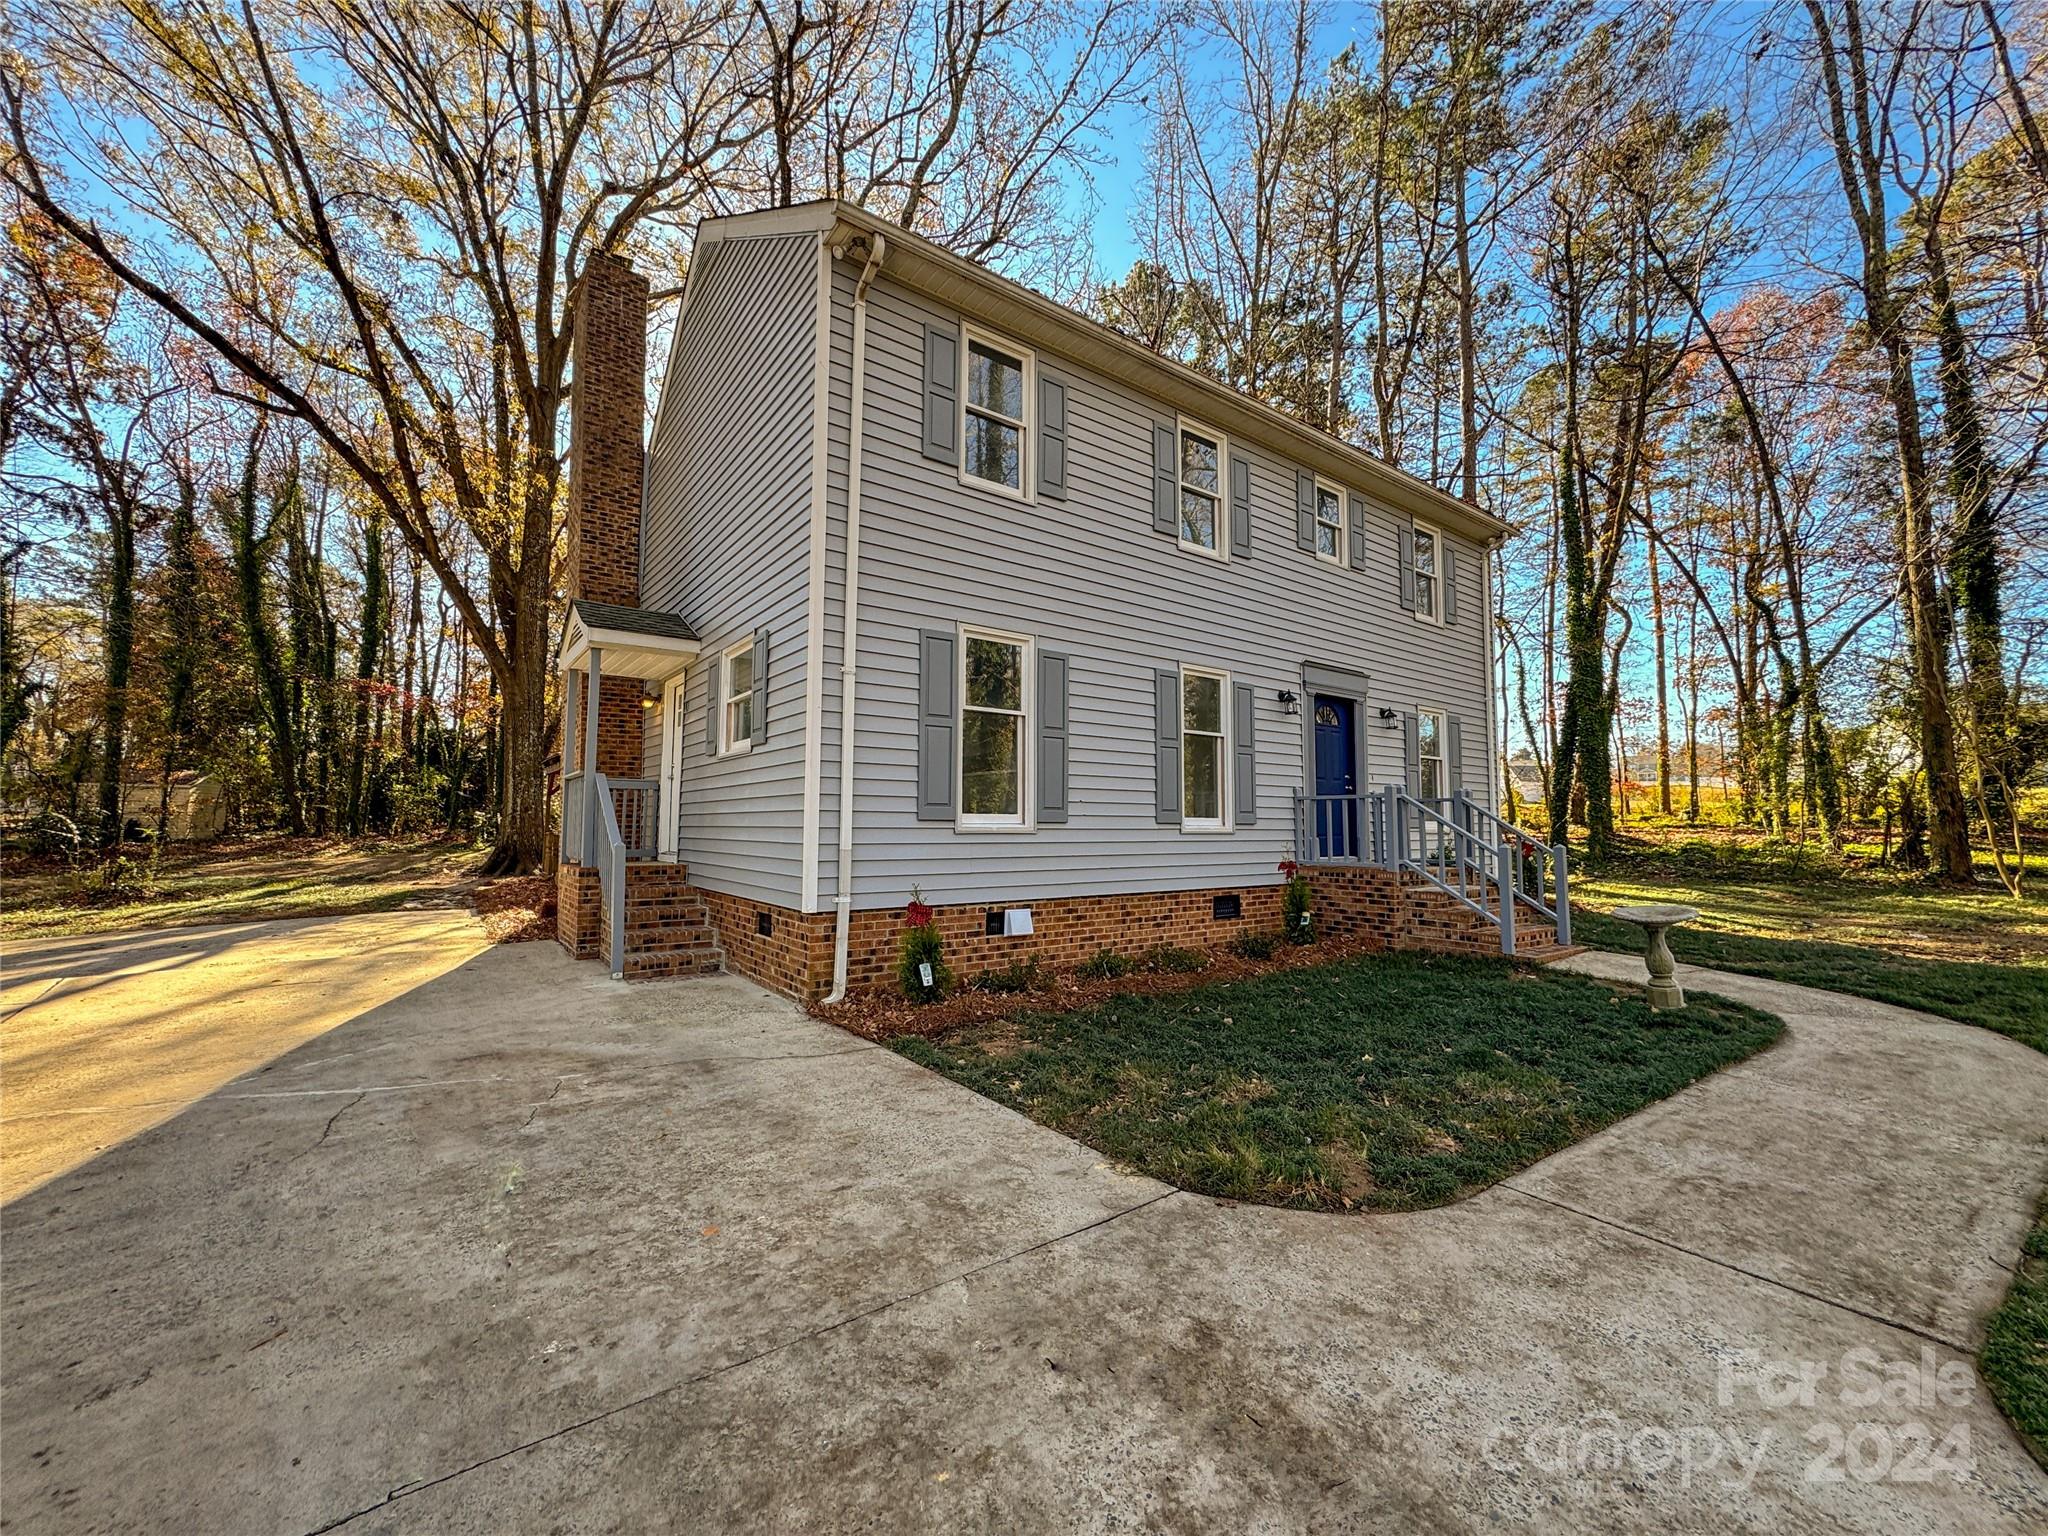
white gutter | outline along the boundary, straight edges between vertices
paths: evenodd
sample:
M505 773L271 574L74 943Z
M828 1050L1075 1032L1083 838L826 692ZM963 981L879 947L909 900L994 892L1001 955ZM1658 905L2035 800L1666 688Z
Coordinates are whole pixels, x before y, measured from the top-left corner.
M832 988L825 1001L833 1004L844 998L848 981L853 862L856 717L856 667L859 603L859 568L865 361L868 290L882 263L887 241L879 231L869 234L867 259L855 289L852 326L847 505L842 645L837 860ZM842 257L853 244L848 241L835 250Z

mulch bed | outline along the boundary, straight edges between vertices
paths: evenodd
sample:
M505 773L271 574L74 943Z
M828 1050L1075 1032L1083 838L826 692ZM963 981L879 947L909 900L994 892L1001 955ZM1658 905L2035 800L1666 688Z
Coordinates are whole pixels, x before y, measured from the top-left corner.
M544 873L529 876L504 878L481 884L471 893L471 904L494 943L503 944L549 940L555 937L556 894L554 881Z
M1007 994L977 989L970 981L946 999L921 1005L890 989L877 988L854 992L838 1005L812 1005L812 1015L864 1038L883 1041L910 1036L936 1036L966 1025L995 1021L1025 1013L1077 1011L1121 996L1172 994L1204 986L1239 981L1306 966L1325 965L1384 950L1377 938L1349 938L1302 945L1282 944L1270 959L1252 959L1226 949L1207 952L1208 965L1193 971L1163 971L1139 967L1116 978L1086 978L1071 970L1046 970L1044 987Z

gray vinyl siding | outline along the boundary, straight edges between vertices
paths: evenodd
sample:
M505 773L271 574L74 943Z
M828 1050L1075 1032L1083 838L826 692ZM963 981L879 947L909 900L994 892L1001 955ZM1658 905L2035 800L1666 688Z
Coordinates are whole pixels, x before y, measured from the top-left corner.
M797 235L728 240L704 256L693 285L660 434L650 447L646 476L641 589L642 605L681 614L702 637L703 655L687 669L682 716L679 856L688 864L693 884L794 908L801 897L803 762L817 261L816 238ZM712 686L722 652L765 628L769 635L765 739L745 753L713 758L708 750ZM649 730L648 773L659 770L661 722Z
M869 292L862 519L854 904L863 909L901 904L915 884L931 902L978 902L1272 883L1291 848L1291 792L1304 783L1303 718L1284 713L1278 691L1303 693L1304 662L1369 674L1363 776L1368 786L1398 780L1404 771L1399 716L1430 706L1462 718L1464 782L1484 786L1488 703L1483 550L1455 537L1459 624L1445 630L1400 611L1395 516L1368 501L1365 570L1338 569L1295 547L1296 464L1255 444L1232 440L1228 452L1250 463L1251 553L1222 561L1186 551L1153 530L1152 424L1174 414L1064 360L1051 359L1067 387L1067 497L1026 503L977 489L922 455L924 327L959 318L883 277ZM916 819L918 631L961 623L1028 634L1069 659L1069 821L1028 831L968 832ZM1189 833L1154 821L1153 672L1179 665L1221 669L1254 688L1257 824L1221 833ZM843 596L844 460L852 273L834 264L832 600ZM828 789L837 785L837 653L829 659L825 769ZM830 892L835 828L830 805L820 853L820 890ZM840 634L837 606L827 633Z

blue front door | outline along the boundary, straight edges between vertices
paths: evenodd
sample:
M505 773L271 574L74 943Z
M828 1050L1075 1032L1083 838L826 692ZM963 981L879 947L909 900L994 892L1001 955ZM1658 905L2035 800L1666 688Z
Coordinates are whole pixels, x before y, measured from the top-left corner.
M1319 857L1326 859L1350 859L1359 856L1358 807L1356 799L1334 800L1325 797L1352 797L1357 793L1355 702L1342 696L1314 695L1314 728L1317 810L1316 820Z

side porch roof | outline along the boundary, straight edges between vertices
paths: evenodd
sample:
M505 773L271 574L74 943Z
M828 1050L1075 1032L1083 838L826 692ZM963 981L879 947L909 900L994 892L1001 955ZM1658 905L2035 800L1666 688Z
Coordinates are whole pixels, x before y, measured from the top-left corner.
M698 634L679 616L667 612L573 599L562 633L557 661L559 671L586 670L588 653L595 648L602 652L600 666L605 676L637 677L651 682L669 678L700 653Z

